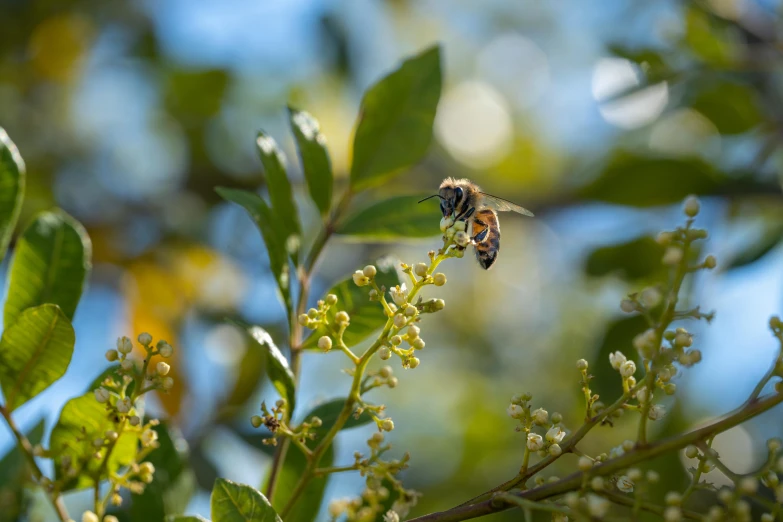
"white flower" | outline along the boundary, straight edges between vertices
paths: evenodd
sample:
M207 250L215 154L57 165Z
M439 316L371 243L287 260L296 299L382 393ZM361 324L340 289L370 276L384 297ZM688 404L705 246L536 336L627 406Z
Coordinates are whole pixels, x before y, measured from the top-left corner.
M522 418L524 414L524 410L521 406L514 404L510 404L507 409L508 416L512 418L517 419Z
M97 388L94 392L95 397L98 402L103 404L108 402L110 397L110 391L104 388Z
M619 371L622 377L627 378L633 376L636 371L636 364L632 361L627 361L622 364Z
M619 351L615 351L614 353L610 353L609 358L610 364L615 370L619 370L620 368L627 360L623 353Z
M539 435L535 433L529 433L527 440L527 446L529 450L533 451L537 451L543 449L544 445L543 438Z
M633 492L634 488L634 482L628 477L624 475L618 477L616 485L618 490L624 493L629 493Z
M547 431L546 436L547 441L551 443L560 443L566 434L559 426L555 426Z
M132 406L130 398L127 397L117 401L116 407L118 412L123 413L128 413Z
M360 287L365 286L369 284L369 278L364 275L363 271L357 269L353 275L353 280L356 285Z
M383 518L383 522L399 522L400 519L398 514L394 511L393 510L389 510L384 514Z
M548 423L548 412L542 408L538 408L532 412L531 417L532 421L536 424L542 426Z
M124 336L117 339L117 349L120 353L127 354L131 352L133 348L132 342L128 337Z
M400 285L396 286L389 291L393 301L396 305L402 307L407 301L408 291L404 282Z
M587 500L587 508L590 515L597 518L603 518L607 513L610 507L610 502L604 498L594 494L588 494L586 498Z
M648 418L653 421L658 420L665 416L666 412L665 407L659 404L654 404L656 405L652 405L648 413Z
M98 516L94 513L91 511L87 511L83 513L82 518L82 522L100 522Z
M152 342L152 337L149 333L145 332L143 332L138 336L138 340L142 345L147 346Z
M156 367L156 371L159 376L164 376L168 374L170 370L170 365L165 362L161 361L157 363Z
M141 436L141 441L143 446L149 446L158 439L158 435L156 431L148 428L144 430Z

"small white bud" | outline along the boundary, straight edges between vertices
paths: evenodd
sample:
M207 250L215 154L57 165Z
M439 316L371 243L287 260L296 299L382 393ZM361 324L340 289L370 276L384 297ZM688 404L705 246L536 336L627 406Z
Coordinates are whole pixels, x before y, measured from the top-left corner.
M634 442L628 439L627 439L622 442L621 446L624 451L630 451L634 448L635 444Z
M373 265L368 265L366 266L365 266L362 272L364 276L368 278L369 279L371 279L375 277L377 273L377 268Z
M692 445L690 445L686 447L685 452L686 457L692 459L697 457L698 453L698 451L696 447Z
M98 517L94 512L90 511L85 511L82 516L82 522L100 522L99 518Z
M656 471L652 470L648 470L646 473L646 478L648 482L652 483L656 483L660 480L660 476Z
M592 479L590 484L592 489L597 491L601 491L605 489L605 482L603 478L604 477L597 476Z
M454 223L453 219L445 217L441 219L440 224L440 230L444 232L451 227Z
M414 267L414 273L420 277L425 277L427 274L428 268L426 264L424 263L417 263Z
M158 438L157 432L151 429L147 429L143 431L141 437L141 441L143 446L149 446L155 442Z
M139 343L146 347L147 346L152 342L152 337L149 333L145 332L142 332L137 338Z
M105 433L105 437L110 441L115 441L117 440L119 436L117 432L112 430L107 430Z
M260 415L255 415L251 417L250 422L251 420L251 425L255 428L259 428L263 423L263 419Z
M751 495L755 493L758 489L758 480L754 477L743 477L738 484L738 490L742 493L747 495Z
M131 340L128 337L124 336L117 339L117 349L120 353L125 354L129 354L133 349L133 345Z
M664 511L664 518L665 522L679 522L682 518L682 512L680 508L672 506L668 506Z
M107 361L112 362L116 361L119 357L117 350L110 349L105 353L105 357Z
M160 376L164 376L168 374L170 370L170 365L165 362L161 361L157 363L156 368L156 373Z
M174 382L172 378L170 377L166 377L162 379L161 384L162 388L165 390L169 390L173 388Z
M395 314L393 322L395 327L399 329L404 327L407 321L406 317L405 316L400 314Z
M335 323L341 326L346 326L348 325L350 321L350 317L347 312L343 311L339 311L335 316Z
M318 348L324 351L329 351L332 347L332 340L327 336L323 336L321 337L320 337L317 344Z
M622 377L627 378L633 376L636 371L636 366L634 362L629 360L623 363L620 367L620 373Z
M662 259L663 264L670 265L675 265L679 264L682 260L683 256L683 251L678 247L669 246L666 250Z
M140 419L139 417L134 415L135 416L130 416L128 419L131 426L138 426L140 423Z
M683 205L683 210L686 216L693 218L699 213L700 209L700 203L699 199L695 196L691 195L686 198Z
M549 446L549 454L554 457L557 457L561 455L562 451L561 447L557 444L553 444Z
M338 297L334 294L328 294L325 299L326 303L331 306L335 305L338 301Z
M420 364L420 360L416 357L411 357L408 361L408 367L411 369L415 369Z
M618 477L616 485L618 490L624 493L629 493L633 492L634 488L634 484L629 477L623 475Z
M714 255L709 255L704 259L704 264L705 268L710 269L714 269L717 265L717 261Z
M527 446L530 451L537 451L543 449L544 443L543 438L539 434L533 433L529 433L527 439Z
M424 348L425 347L425 343L421 338L417 338L413 343L412 345L414 349L420 350Z
M583 456L579 458L578 463L578 468L582 471L589 471L593 466L593 462L589 457Z
M578 370L583 370L581 371L587 370L588 366L588 362L584 359L579 359L576 364Z
M588 494L586 498L587 502L587 509L590 515L597 518L603 518L607 514L611 504L607 499L594 494Z
M393 376L393 369L389 366L383 366L379 371L378 375L384 378L389 378L392 374Z
M464 247L468 245L470 241L470 239L467 233L463 231L457 231L454 237L454 241L458 246Z
M662 296L660 292L657 288L651 287L643 290L640 296L640 302L647 308L653 308L661 302Z
M392 431L394 428L394 424L392 420L393 419L385 419L381 422L380 426L382 430L387 431Z
M648 419L655 421L660 419L664 417L666 413L665 407L660 404L655 404L650 407L648 414Z
M625 313L633 313L636 309L636 304L632 301L628 299L623 299L620 304L621 311Z
M623 353L619 351L615 351L609 355L609 360L611 365L615 370L619 370L622 365L628 360Z
M440 286L438 287L445 285L447 281L446 275L443 273L435 273L433 277L433 281L435 285L436 286Z
M94 392L95 397L98 402L103 404L108 402L110 397L110 391L104 388L97 388Z
M130 398L126 397L117 401L116 407L118 412L123 413L128 413L132 406Z
M130 359L125 359L120 363L121 369L127 372L132 370L134 366L133 361Z
M388 360L391 356L391 350L387 347L383 347L378 350L378 355L381 360Z
M409 304L405 307L404 312L404 314L409 317L415 316L417 314L417 310L415 306Z
M460 221L455 222L453 226L453 228L457 231L465 231L467 228L466 222L462 220L458 220Z
M633 482L635 483L640 482L643 476L641 470L637 468L631 468L627 471L626 476Z
M540 426L545 426L548 422L548 412L542 408L538 408L532 412L531 416L532 422Z
M665 496L665 504L672 506L677 506L681 505L682 501L682 495L675 491L669 491Z
M407 330L407 332L408 338L412 340L418 337L420 333L420 329L418 326L414 325L410 325Z
M520 406L516 404L510 404L507 409L507 413L511 418L516 419L521 419L524 415L524 409Z
M157 348L159 353L162 357L166 358L170 357L173 353L173 348L170 344L163 340L159 340L157 344Z

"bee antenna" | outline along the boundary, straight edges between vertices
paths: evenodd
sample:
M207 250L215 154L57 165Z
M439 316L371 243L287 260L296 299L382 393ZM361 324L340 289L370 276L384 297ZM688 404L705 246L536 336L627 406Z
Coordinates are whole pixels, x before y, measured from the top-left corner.
M442 199L446 199L444 198L438 194L436 194L431 196L430 196L423 199L417 202L420 203L424 201L425 201L434 197L438 197Z

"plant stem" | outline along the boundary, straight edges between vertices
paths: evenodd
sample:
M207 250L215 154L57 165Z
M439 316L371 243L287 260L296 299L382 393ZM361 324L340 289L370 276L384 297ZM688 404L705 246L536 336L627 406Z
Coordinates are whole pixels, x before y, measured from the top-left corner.
M588 472L593 476L603 476L610 475L666 453L678 450L726 431L774 407L783 402L783 393L769 395L759 400L747 402L742 406L718 420L700 429L644 446L639 446L619 457L594 467ZM488 514L508 509L508 507L494 505L491 498L474 504L464 505L443 512L430 514L407 521L410 522L453 522L471 519ZM514 494L530 500L541 500L560 495L580 488L582 480L583 472L577 472L555 482L546 484L533 489Z
M298 316L304 313L308 302L313 272L316 264L324 248L336 229L336 225L349 204L352 194L350 187L345 192L333 210L316 237L303 265L298 269L298 276L300 287L297 305L289 326L290 330L289 344L291 351L291 367L294 378L295 389L298 385L301 371L301 360L302 326L298 324ZM272 500L274 495L278 477L283 466L290 443L290 439L284 438L280 442L275 453L265 494L268 499Z
M45 477L43 473L35 460L32 445L25 435L20 431L12 417L10 412L4 405L0 405L0 415L2 415L17 441L18 448L28 462L32 474L36 481L40 484ZM57 491L51 491L50 498L58 518L62 522L68 522L70 518L63 501L61 494Z
M635 501L630 499L623 495L609 491L607 492L602 492L602 496L615 503L633 508ZM641 510L663 515L665 508L652 503L644 502L639 502L639 506ZM702 520L702 516L697 513L685 510L681 510L684 517L689 519Z
M571 512L568 508L551 503L540 503L529 500L507 493L500 493L493 498L497 501L501 501L517 507L540 511L569 514Z

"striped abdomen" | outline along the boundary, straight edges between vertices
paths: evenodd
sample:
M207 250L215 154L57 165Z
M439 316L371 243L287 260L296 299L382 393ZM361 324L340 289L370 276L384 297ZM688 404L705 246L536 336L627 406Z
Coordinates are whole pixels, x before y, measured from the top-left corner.
M474 245L477 260L483 269L488 269L493 265L497 258L499 253L500 229L497 215L495 211L491 209L483 209L476 212L474 216L472 229Z

